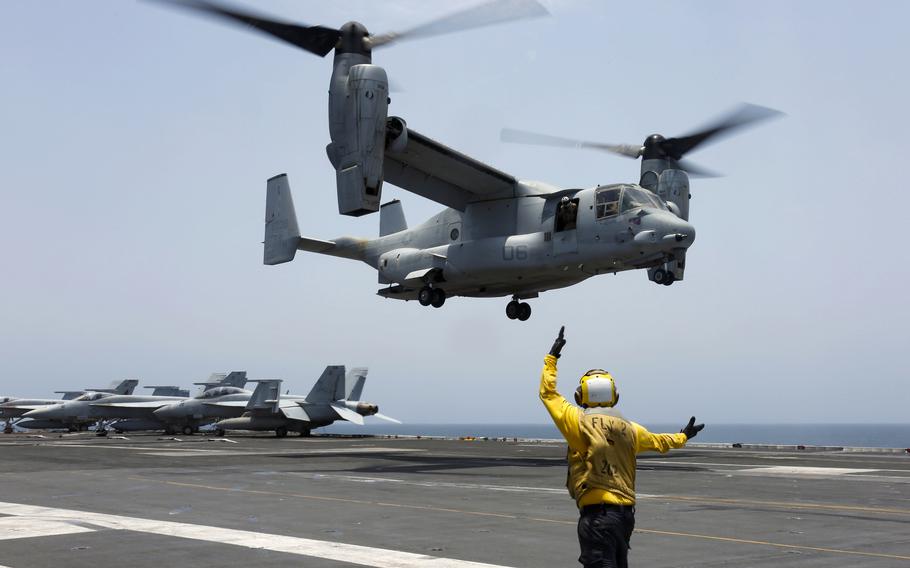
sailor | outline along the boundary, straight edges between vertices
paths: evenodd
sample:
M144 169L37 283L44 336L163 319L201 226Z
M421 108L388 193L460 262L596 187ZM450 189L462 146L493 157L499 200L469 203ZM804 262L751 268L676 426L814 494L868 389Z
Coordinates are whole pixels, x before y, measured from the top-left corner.
M653 434L640 425L627 420L614 407L620 398L613 377L606 371L594 369L583 375L575 392L575 400L581 409L573 405L556 391L557 360L565 343L563 326L545 361L540 384L540 397L556 425L568 443L568 465L567 488L579 507L578 537L581 550L579 562L586 567L626 567L629 543L634 527L636 454L646 451L668 452L671 448L680 448L705 427L703 423L696 425L694 416L678 434Z

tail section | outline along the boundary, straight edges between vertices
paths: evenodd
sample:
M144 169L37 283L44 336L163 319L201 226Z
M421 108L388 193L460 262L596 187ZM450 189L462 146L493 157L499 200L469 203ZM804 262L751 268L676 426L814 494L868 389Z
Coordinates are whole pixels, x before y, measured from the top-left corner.
M251 381L258 383L246 406L246 411L260 411L267 410L273 413L278 412L279 407L280 391L282 379L263 379Z
M379 233L380 237L406 230L408 227L400 200L394 200L380 206L380 228Z
M363 389L368 371L368 368L353 368L345 375L345 400L358 401L361 399Z
M345 367L342 365L331 365L326 367L322 374L306 397L306 402L317 403L325 403L343 399L345 395Z
M232 371L221 380L218 386L226 386L230 387L243 388L247 382L247 371Z
M146 389L153 389L152 396L162 396L185 397L189 396L189 390L180 389L178 386L145 386Z
M136 379L126 379L121 381L113 381L108 388L98 389L87 389L96 392L102 392L120 395L132 395L134 390L140 381Z
M264 251L264 264L273 265L288 262L294 259L300 239L300 234L293 202L286 173L270 178L267 182Z

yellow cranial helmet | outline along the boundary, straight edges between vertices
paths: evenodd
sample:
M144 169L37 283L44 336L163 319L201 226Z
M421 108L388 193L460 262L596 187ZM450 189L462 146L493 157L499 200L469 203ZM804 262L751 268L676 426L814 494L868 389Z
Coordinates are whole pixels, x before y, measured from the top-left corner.
M601 369L592 369L587 372L581 377L579 386L576 388L575 397L576 403L584 407L612 407L617 403L619 397L613 377L608 372Z

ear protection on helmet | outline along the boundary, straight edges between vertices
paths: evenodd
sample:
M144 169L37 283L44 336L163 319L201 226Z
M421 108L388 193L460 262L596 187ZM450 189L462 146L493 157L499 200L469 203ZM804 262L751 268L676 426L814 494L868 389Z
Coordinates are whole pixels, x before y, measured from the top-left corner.
M601 369L593 369L588 371L585 375L581 377L580 383L575 392L575 399L576 403L585 408L592 407L612 407L617 403L619 397L613 377L607 372Z

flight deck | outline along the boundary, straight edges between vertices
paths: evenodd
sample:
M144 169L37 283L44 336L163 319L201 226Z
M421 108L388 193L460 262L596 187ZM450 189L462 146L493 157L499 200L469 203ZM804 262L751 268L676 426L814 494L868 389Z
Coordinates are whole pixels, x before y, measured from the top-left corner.
M542 441L313 436L276 439L270 435L192 436L129 435L100 438L89 432L73 434L14 434L0 437L0 567L94 566L159 567L163 565L204 567L277 566L340 567L344 566L470 568L577 566L576 510L565 490L565 443ZM636 527L629 561L635 567L731 566L824 567L850 565L877 567L910 566L910 455L898 452L737 448L698 445L664 454L645 454L638 458Z

